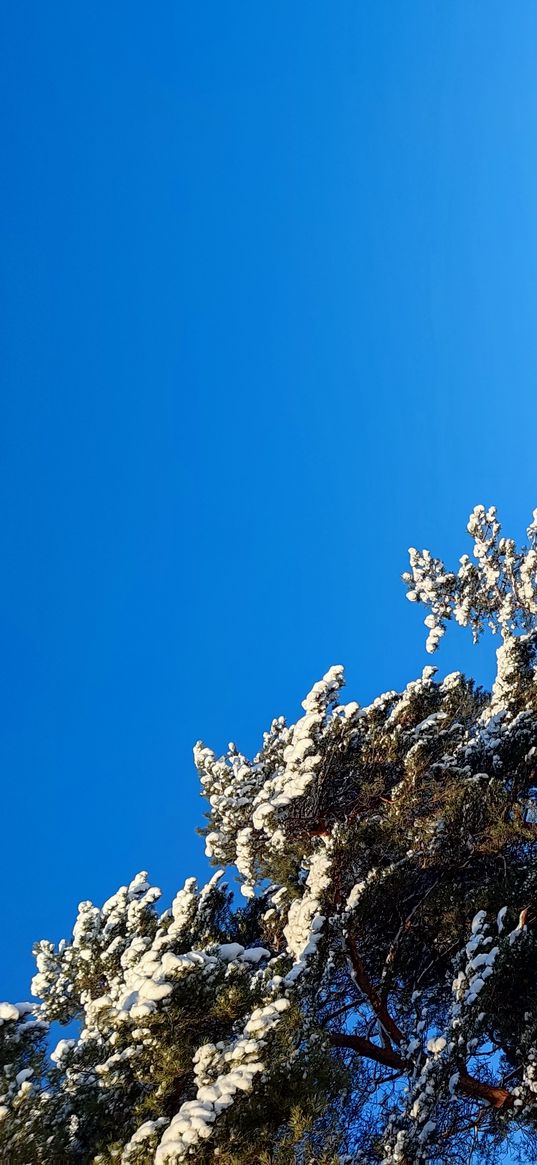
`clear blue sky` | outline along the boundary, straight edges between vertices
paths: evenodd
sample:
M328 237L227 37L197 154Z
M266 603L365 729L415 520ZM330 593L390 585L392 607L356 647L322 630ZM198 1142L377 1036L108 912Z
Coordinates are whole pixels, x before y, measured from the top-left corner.
M537 8L533 2L441 0L181 4L179 0L34 3L18 0L0 13L2 396L0 439L3 568L0 576L2 836L1 998L26 996L33 939L68 934L79 899L101 901L142 867L170 896L187 874L204 872L203 846L193 833L203 811L190 752L197 737L220 749L231 739L252 752L273 715L294 713L312 682L334 661L347 664L350 697L364 701L415 676L426 662L420 612L406 603L400 577L409 544L427 545L455 559L465 548L466 513L478 501L497 504L509 530L519 537L537 501ZM443 670L470 663L484 679L491 661L448 635L437 661Z

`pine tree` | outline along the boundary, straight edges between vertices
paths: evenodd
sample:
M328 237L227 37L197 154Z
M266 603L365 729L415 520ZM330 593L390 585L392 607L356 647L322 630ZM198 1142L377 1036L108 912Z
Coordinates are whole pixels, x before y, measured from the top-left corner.
M342 702L343 668L333 667L307 696L297 723L274 720L256 757L249 761L233 744L220 759L200 742L194 757L208 804L205 838L208 857L221 868L201 890L191 878L164 913L156 907L160 894L141 873L102 906L82 902L70 942L36 944L35 1004L0 1004L0 1159L18 1165L59 1161L96 1165L203 1165L217 1159L220 1165L403 1165L504 1160L510 1143L530 1161L537 1160L537 670L537 510L528 532L529 549L502 538L494 509L475 508L469 523L474 561L464 555L455 574L426 551L411 550L407 598L426 605L427 649L434 652L449 620L471 628L475 640L486 628L501 636L494 686L489 694L458 672L438 680L432 666L402 692L388 691L367 707ZM56 1022L72 1033L49 1052L45 1029ZM244 902L239 907L223 879L226 868L237 873Z

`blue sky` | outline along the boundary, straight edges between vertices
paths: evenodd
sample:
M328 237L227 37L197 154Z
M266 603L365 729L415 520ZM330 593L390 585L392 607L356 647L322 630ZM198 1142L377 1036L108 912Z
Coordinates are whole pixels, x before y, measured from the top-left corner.
M454 560L465 550L466 515L476 502L496 503L510 533L520 538L537 500L535 457L537 410L537 9L533 3L393 2L182 4L174 0L45 5L21 0L0 12L2 416L0 430L3 566L0 578L2 831L1 998L26 996L33 940L69 934L79 899L101 901L143 867L170 897L186 875L205 872L202 844L193 833L204 812L190 755L196 738L222 749L231 738L251 752L274 714L296 715L300 698L332 662L346 663L350 697L363 701L413 678L426 663L420 612L406 603L400 578L409 544L428 546ZM436 661L442 670L470 666L482 680L490 678L491 648L473 654L462 636L448 635Z

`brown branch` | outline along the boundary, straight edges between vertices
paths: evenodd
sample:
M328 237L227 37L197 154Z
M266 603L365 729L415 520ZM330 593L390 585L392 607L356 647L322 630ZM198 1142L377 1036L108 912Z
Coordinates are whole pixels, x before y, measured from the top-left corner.
M506 1088L481 1082L464 1071L460 1073L458 1084L460 1092L472 1099L487 1101L492 1107L498 1109L511 1107L514 1103L514 1097Z
M331 1033L327 1033L330 1042L336 1047L350 1049L363 1056L389 1067L404 1071L407 1066L401 1055L393 1049L376 1045L364 1037L342 1033Z
M388 950L381 979L381 992L382 1000L386 1001L389 988L389 976L392 971L401 938L406 930L410 927L412 919L431 893L435 890L438 884L438 880L431 884L419 900L415 904L407 916L402 922Z
M381 999L370 979L362 960L354 936L348 935L347 942L350 958L356 981L360 989L369 1001L379 1021L384 1032L399 1046L403 1040L403 1034L389 1013L386 1002Z
M356 1011L357 1009L357 1005L356 1001L352 1001L343 1005L339 1008L331 1015L327 1017L325 1022L330 1023L332 1022L341 1015L353 1010Z
M409 1066L400 1053L391 1048L378 1046L365 1037L341 1032L336 1033L330 1032L328 1038L334 1047L355 1051L360 1055L391 1068L401 1071L407 1071ZM478 1080L463 1070L459 1074L458 1089L463 1095L475 1100L484 1100L494 1109L509 1108L514 1104L514 1098L508 1089Z
M457 939L450 944L437 956L429 962L421 972L416 981L416 988L429 970L439 962L446 958L450 951L459 947L459 940Z

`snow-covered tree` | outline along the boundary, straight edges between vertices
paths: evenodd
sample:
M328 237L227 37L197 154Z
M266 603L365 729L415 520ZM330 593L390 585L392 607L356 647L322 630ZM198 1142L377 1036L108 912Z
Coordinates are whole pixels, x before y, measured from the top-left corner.
M471 628L476 639L485 627L502 634L496 677L490 694L457 672L440 679L430 666L402 692L388 691L366 707L342 701L343 669L335 666L313 687L295 724L276 718L252 761L231 744L222 758L200 743L195 758L208 808L205 835L208 858L221 868L202 890L189 878L168 910L158 911L159 893L141 873L101 907L82 902L70 941L37 943L33 1004L0 1004L0 1159L18 1165L61 1161L95 1165L206 1165L215 1159L223 1165L386 1165L503 1160L510 1137L530 1162L537 1159L537 685L537 510L523 550L502 537L495 511L477 507L469 520L475 563L465 555L456 574L426 551L411 550L408 599L426 604L427 648L434 651L449 619ZM237 875L245 904L238 906L222 878ZM67 1030L53 1049L45 1034L50 1023Z

